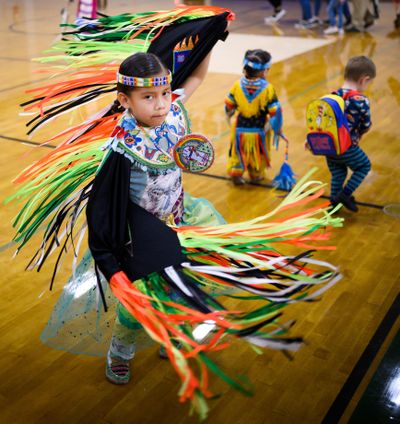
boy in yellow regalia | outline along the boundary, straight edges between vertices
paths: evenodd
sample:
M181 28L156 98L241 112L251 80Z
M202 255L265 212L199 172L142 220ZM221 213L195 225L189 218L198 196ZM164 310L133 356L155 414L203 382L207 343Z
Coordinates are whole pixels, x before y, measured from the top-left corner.
M234 83L225 101L225 112L229 119L238 111L231 131L231 143L229 152L228 171L235 185L240 185L245 183L243 176L247 170L251 181L263 180L266 167L270 167L270 138L265 128L269 122L276 136L281 133L282 121L282 111L274 87L267 81L266 77L271 64L271 55L262 49L247 50L243 64L243 70L244 76Z

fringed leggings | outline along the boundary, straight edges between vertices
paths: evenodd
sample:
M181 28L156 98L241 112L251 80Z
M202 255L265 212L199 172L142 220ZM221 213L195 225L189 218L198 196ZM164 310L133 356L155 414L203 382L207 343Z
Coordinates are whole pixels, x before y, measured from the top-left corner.
M121 303L118 303L117 310L116 309L117 315L114 324L110 346L109 350L109 354L114 357L118 357L126 360L130 360L134 357L138 341L139 345L143 345L143 336L148 340L148 337L140 323L135 319ZM173 301L182 303L182 299L174 292L170 292L170 299Z
M135 347L135 334L142 329L141 325L137 322L121 304L118 304L117 309L117 315L115 320L109 352L112 356L121 358L125 360L131 360L134 356L136 348Z
M247 171L251 179L259 179L264 177L266 168L270 166L269 149L269 136L260 128L242 128L238 127L233 129L227 169L230 176L242 176Z

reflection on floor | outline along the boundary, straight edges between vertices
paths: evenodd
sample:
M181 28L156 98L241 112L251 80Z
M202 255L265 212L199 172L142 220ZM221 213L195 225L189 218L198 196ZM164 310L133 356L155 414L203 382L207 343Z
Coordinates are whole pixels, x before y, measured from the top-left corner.
M381 423L400 423L400 331L394 339L378 367L371 381L356 408L348 424Z
M321 47L333 43L334 39L294 37L284 37L256 35L239 33L232 33L224 43L220 43L215 47L210 65L210 71L229 74L241 74L242 70L242 63L244 55L249 46L253 49L257 48L266 50L271 54L273 63L276 63Z

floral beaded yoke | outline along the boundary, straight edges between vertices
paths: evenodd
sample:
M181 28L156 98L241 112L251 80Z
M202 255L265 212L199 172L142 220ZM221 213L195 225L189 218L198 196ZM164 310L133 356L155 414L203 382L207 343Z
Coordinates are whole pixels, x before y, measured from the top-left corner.
M172 151L178 140L190 131L190 124L186 112L182 104L179 100L172 103L170 111L165 120L160 126L148 128L142 127L131 113L127 110L123 113L110 138L105 147L109 147L113 150L124 154L138 168L151 173L160 173L166 170L172 170L176 168L176 164L172 156Z
M179 139L190 132L190 124L184 107L179 100L171 104L171 109L162 125L151 128L145 128L141 126L128 110L124 112L106 145L109 149L122 154L131 161L130 184L129 197L132 202L142 207L161 220L165 221L172 215L175 223L180 223L183 213L183 192L181 172L174 161L172 151Z

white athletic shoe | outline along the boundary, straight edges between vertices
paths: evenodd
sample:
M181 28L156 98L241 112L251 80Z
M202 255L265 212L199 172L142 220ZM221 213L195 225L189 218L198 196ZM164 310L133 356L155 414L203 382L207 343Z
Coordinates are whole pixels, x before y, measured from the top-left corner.
M265 16L264 21L266 25L271 25L279 21L282 17L286 15L287 12L284 8L277 13L271 16L266 17Z
M324 30L324 34L326 35L330 35L337 34L339 32L339 28L336 26L330 26Z

